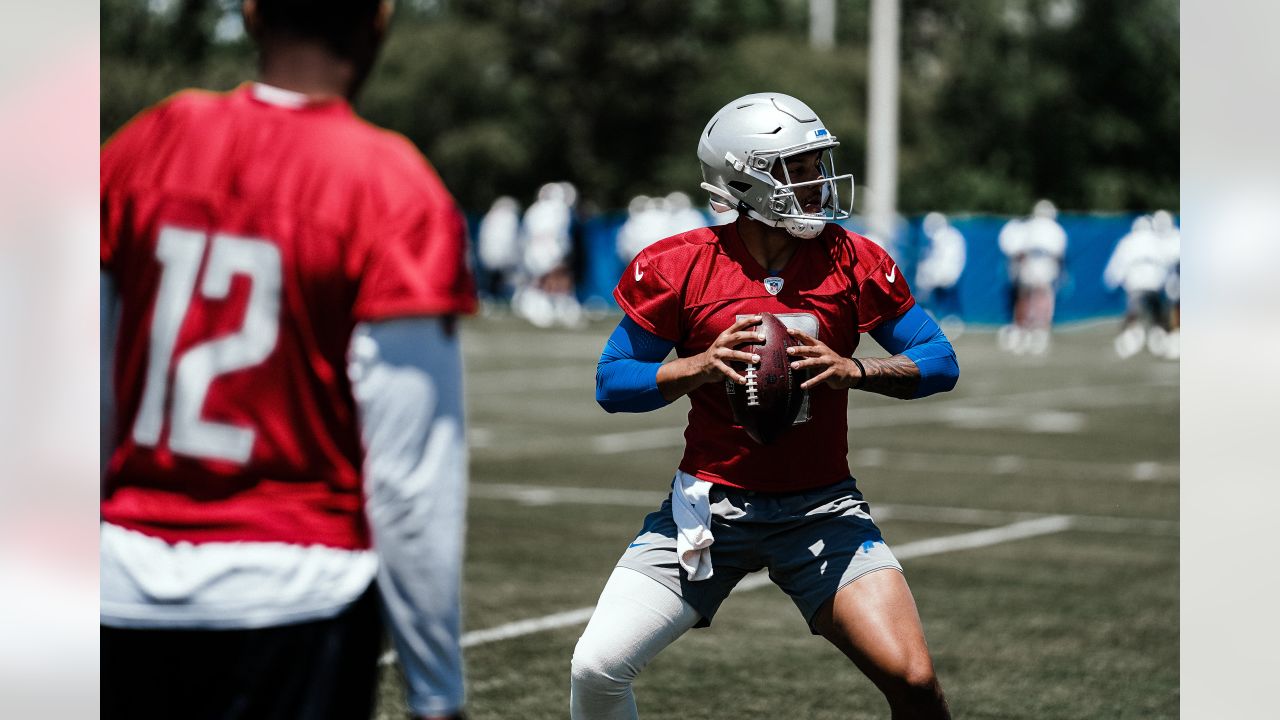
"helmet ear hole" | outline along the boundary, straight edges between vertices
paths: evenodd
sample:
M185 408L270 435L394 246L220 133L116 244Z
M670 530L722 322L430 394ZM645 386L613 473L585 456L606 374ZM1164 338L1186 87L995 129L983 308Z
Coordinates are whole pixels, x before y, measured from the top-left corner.
M740 193L746 193L751 190L751 185L745 182L737 180L732 180L728 182L729 187Z

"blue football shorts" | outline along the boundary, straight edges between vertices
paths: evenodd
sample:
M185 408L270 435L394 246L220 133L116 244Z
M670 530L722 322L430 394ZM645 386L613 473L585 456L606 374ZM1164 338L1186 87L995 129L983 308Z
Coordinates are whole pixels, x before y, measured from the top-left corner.
M676 524L673 518L670 494L657 511L648 514L640 531L616 565L646 574L675 591L703 617L695 627L708 627L722 601L747 574L767 568L770 579L791 597L813 632L813 616L839 589L870 572L885 569L903 570L884 540L853 477L828 486L795 493L764 493L714 485L710 491L713 543L710 547L713 576L693 583L678 563L676 548Z

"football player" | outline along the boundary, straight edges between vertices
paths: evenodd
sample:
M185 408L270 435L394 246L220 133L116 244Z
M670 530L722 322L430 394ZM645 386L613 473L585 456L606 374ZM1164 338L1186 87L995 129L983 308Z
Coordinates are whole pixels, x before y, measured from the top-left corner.
M1043 198L1035 203L1030 218L1012 220L1001 230L998 241L1002 252L1008 257L1014 295L1013 324L1002 329L997 338L1003 348L1018 353L1044 354L1049 350L1051 329L1055 307L1055 295L1064 260L1067 244L1067 235L1057 220L1057 209L1051 201Z
M963 327L958 314L960 307L960 295L958 282L963 272L966 260L966 241L960 231L950 223L947 217L939 212L929 212L923 219L922 227L927 244L917 268L916 279L917 289L930 301L932 311L943 318L943 327L958 328Z
M895 717L948 718L913 598L898 562L882 537L847 465L847 410L850 389L909 399L952 389L959 375L955 352L937 325L915 303L901 268L878 245L833 223L850 215L853 176L835 174L830 155L837 142L809 105L785 94L760 92L734 100L713 116L700 137L697 152L713 207L738 211L737 221L669 237L646 248L627 267L613 295L626 314L606 344L597 370L597 399L607 411L651 411L688 394L691 404L684 451L667 500L649 516L616 565L572 657L571 714L576 720L638 717L630 685L646 663L689 628L709 625L722 601L747 573L768 568L770 578L789 594L811 628L846 654L884 693ZM734 421L725 383L746 384L733 363L752 363L753 356L734 348L764 338L756 329L765 310L779 317L790 329L793 366L812 374L802 386L809 394L810 417L767 445L758 444ZM862 333L869 333L892 357L853 357ZM677 359L662 362L672 348Z
M1129 232L1117 244L1103 273L1103 281L1110 288L1123 287L1127 297L1127 305L1119 333L1114 342L1115 352L1122 358L1132 357L1147 344L1154 354L1162 354L1168 329L1164 290L1172 269L1166 243L1154 231L1152 217L1143 215L1135 219Z
M244 0L244 24L261 49L260 80L224 94L184 91L142 113L106 143L101 152L101 250L104 360L114 364L103 420L111 429L101 501L101 657L104 718L366 718L371 715L385 612L409 686L409 706L421 717L459 717L463 703L459 594L467 475L459 347L453 319L476 308L462 214L432 168L408 140L360 120L349 103L371 67L387 26L391 3L380 0Z

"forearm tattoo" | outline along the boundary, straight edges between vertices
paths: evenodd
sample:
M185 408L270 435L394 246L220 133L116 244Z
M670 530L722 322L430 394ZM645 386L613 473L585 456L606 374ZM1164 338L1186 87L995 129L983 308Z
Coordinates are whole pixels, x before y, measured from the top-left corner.
M858 358L866 368L866 380L859 389L901 399L910 399L915 395L920 379L919 367L909 358L903 355L897 355L887 358Z

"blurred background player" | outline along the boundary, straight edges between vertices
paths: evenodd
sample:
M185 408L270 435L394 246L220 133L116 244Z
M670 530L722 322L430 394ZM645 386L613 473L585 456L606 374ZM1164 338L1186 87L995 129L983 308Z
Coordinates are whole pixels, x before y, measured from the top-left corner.
M663 199L639 195L632 199L628 205L628 217L619 230L616 241L617 254L627 264L642 250L658 240L667 237L668 222Z
M494 200L489 210L481 220L478 231L478 255L481 267L485 274L485 296L490 302L501 301L509 297L513 275L520 264L520 213L519 202L508 196L500 196Z
M693 207L690 197L684 193L677 190L668 194L664 199L664 205L666 212L666 231L661 237L667 237L707 226L707 218L699 211Z
M620 229L616 241L618 256L627 264L642 250L658 240L707 225L707 218L693 207L689 195L675 190L663 198L653 198L642 195L634 197L628 206L628 217Z
M102 716L113 718L368 718L372 709L384 611L409 687L409 706L421 717L458 717L463 703L459 600L467 473L459 348L454 317L475 309L463 217L431 167L406 139L359 120L349 104L372 65L389 21L390 2L358 0L317 4L301 0L246 0L245 25L260 47L260 80L225 94L184 91L139 115L103 147L101 158L101 249L104 357L113 358L114 402L103 401L114 444L104 471L101 532Z
M1036 202L1031 216L1024 220L1012 220L1001 230L998 240L1000 248L1009 261L1014 297L1012 325L1003 327L998 334L998 341L1003 349L1018 353L1044 354L1049 348L1057 285L1063 266L1067 243L1066 233L1056 219L1058 210L1050 200L1043 199Z
M513 309L535 326L545 328L558 324L568 327L576 327L582 322L582 310L576 298L572 268L573 229L573 210L577 192L568 182L545 183L539 190L537 199L525 212L522 223L522 281L513 298Z
M949 337L955 340L963 331L962 311L957 284L965 266L966 256L965 238L948 220L941 212L930 212L924 217L922 227L927 243L917 269L916 287L935 316L941 319L941 324Z
M570 705L573 720L627 720L638 717L631 684L651 659L691 628L708 626L721 603L746 574L769 567L769 577L792 598L814 634L820 634L847 655L882 691L896 717L949 718L910 588L850 474L847 456L848 390L867 390L905 400L952 389L959 372L953 349L939 328L914 302L905 278L891 257L865 237L847 232L833 221L849 217L853 176L835 174L830 151L838 144L809 105L781 93L759 93L736 99L717 112L702 132L697 152L713 204L739 210L736 222L666 238L644 249L625 270L613 295L626 314L607 342L597 368L597 400L608 412L650 412L688 394L691 402L684 453L666 501L649 516L611 575L573 655ZM757 361L737 346L762 339L756 328L763 310L779 315L791 332L793 367L814 373L801 387L810 392L811 416L768 445L757 444L733 419L725 384L746 382L730 363ZM870 333L892 358L852 358L862 333ZM677 360L661 362L675 348Z
M1111 288L1123 287L1127 297L1126 311L1113 347L1120 358L1129 358L1136 354L1146 345L1153 354L1164 355L1169 328L1165 290L1172 268L1166 244L1155 231L1152 217L1140 216L1134 220L1131 231L1118 242L1104 271L1103 280Z
M1164 210L1157 210L1152 217L1153 230L1160 239L1164 252L1165 260L1170 269L1163 291L1166 303L1166 323L1168 334L1165 340L1164 356L1175 360L1180 357L1180 232L1174 221L1172 214Z

